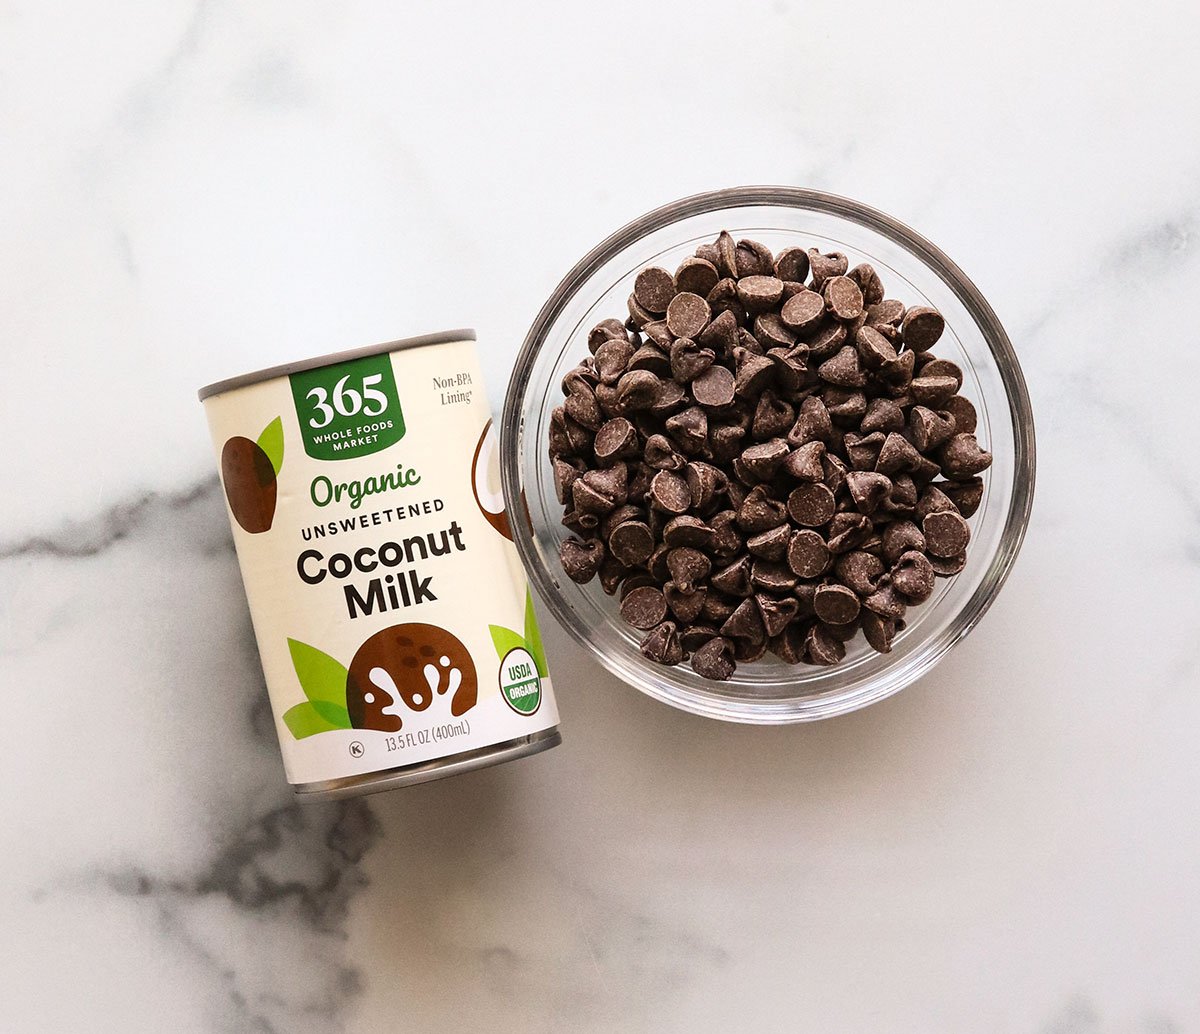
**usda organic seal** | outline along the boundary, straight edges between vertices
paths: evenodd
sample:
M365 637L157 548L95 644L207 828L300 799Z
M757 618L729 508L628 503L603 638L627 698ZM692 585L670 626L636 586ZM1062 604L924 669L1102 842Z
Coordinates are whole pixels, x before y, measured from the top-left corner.
M507 653L501 663L499 673L499 683L502 696L510 708L522 715L533 715L540 707L542 696L541 682L534 659L528 651L522 647L516 647Z

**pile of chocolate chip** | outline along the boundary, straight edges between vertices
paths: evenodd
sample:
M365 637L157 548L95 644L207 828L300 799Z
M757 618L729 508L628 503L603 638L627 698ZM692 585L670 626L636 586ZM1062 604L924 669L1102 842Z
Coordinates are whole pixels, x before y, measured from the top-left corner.
M645 634L641 649L647 659L670 666L687 659L702 678L729 679L738 663L758 660L768 650L789 663L835 664L859 629L875 651L889 652L908 608L930 599L936 579L962 571L970 533L966 519L978 509L991 456L976 442L976 409L959 392L963 371L930 351L945 329L939 312L886 298L881 279L868 263L849 269L846 255L791 247L774 256L764 245L723 233L671 272L654 266L637 274L627 320L606 319L589 332L590 355L563 378L564 403L551 414L549 449L564 525L575 534L559 547L563 571L582 584L598 576L606 594L620 594L622 618Z

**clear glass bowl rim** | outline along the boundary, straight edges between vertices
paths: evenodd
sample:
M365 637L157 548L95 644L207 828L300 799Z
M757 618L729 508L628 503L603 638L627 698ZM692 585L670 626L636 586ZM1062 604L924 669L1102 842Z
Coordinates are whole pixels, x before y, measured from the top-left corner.
M726 209L761 207L789 207L832 215L863 225L908 250L951 288L978 327L993 356L1007 396L1013 428L1014 464L1012 495L998 553L992 559L988 578L946 630L905 674L904 678L879 687L878 691L831 698L803 713L755 712L751 706L728 710L712 704L659 693L648 682L634 682L634 688L677 708L708 717L750 724L784 724L822 719L860 709L899 691L931 670L946 653L978 624L1007 580L1027 531L1035 487L1036 453L1033 415L1027 387L1012 343L992 308L971 280L943 251L904 223L863 203L823 191L782 185L750 185L700 193L663 205L626 224L595 246L567 273L538 313L520 349L508 384L500 424L501 482L508 512L517 517L511 522L514 541L525 571L553 616L573 638L609 670L624 680L624 675L559 600L558 591L536 552L523 498L520 471L523 401L535 361L550 329L573 296L606 263L641 238L681 220Z

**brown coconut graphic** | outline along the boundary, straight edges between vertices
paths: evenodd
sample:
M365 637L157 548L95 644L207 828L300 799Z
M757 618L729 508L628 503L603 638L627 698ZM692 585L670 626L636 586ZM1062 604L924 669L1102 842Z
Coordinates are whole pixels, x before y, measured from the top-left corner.
M281 418L277 418L265 427L257 442L241 436L235 436L227 440L222 450L221 462L222 480L230 509L239 526L248 533L257 534L269 530L273 522L277 498L277 481L283 458L283 439Z
M450 695L450 715L460 716L475 706L478 686L475 666L468 650L458 638L439 626L423 623L406 623L384 629L369 637L358 649L349 667L346 683L346 707L353 727L391 732L399 731L403 725L402 714L404 707L419 713L428 709L435 699Z
M477 442L472 461L472 488L475 500L482 514L495 530L512 541L512 534L500 484L500 479L497 436L490 419Z

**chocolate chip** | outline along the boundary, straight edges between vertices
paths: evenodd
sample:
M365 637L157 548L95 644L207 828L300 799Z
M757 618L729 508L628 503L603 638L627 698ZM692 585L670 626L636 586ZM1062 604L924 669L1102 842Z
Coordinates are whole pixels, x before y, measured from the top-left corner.
M903 318L901 325L901 332L905 345L915 352L924 352L933 347L941 336L945 326L944 318L936 309L918 306L908 309Z
M848 432L842 440L852 469L859 471L872 471L876 466L882 447L886 440L886 436L883 432L878 431L862 436Z
M953 557L945 558L933 556L928 558L936 576L943 577L949 577L959 574L965 566L967 553L963 552Z
M896 299L885 299L877 303L869 304L866 311L867 319L867 324L874 327L886 327L897 328L902 320L906 310L904 304Z
M778 304L782 296L783 283L775 276L749 275L741 278L737 283L738 298L749 313L761 313Z
M708 557L697 549L692 547L679 547L671 550L667 555L666 562L672 580L681 591L689 592L696 588L696 584L709 575L712 565Z
M692 381L691 387L693 396L700 405L715 408L727 406L733 401L735 394L735 375L727 367L715 365L705 371Z
M879 580L886 570L883 561L873 554L859 550L854 550L838 557L834 570L837 577L844 585L862 597L877 591Z
M691 665L694 671L703 678L719 681L727 680L732 676L736 667L733 656L732 644L725 638L718 636L709 640L693 652L691 659Z
M942 490L953 502L963 517L971 517L978 509L982 502L984 487L982 479L977 476L961 482L947 482L942 486Z
M785 564L759 559L752 560L750 577L752 586L778 595L789 592L796 585L797 577Z
M826 626L819 623L810 627L805 640L805 652L808 659L814 664L825 666L835 664L844 659L846 650L844 642L833 634Z
M736 243L730 234L726 231L721 231L715 244L718 257L717 266L724 277L737 278L737 264Z
M679 631L680 642L685 652L693 654L710 640L719 636L716 628L710 625L700 624L690 624Z
M818 587L814 600L814 607L818 617L823 621L830 624L844 624L853 621L858 615L860 608L860 602L855 592L843 585L829 584Z
M922 530L926 540L928 554L942 558L948 558L956 556L964 552L970 539L970 529L963 517L956 511L939 511L926 515L922 523Z
M793 450L784 461L783 468L786 473L797 480L809 482L823 481L824 469L821 461L826 447L822 441L812 441Z
M755 533L770 530L784 523L788 517L784 505L771 496L768 489L762 486L757 486L749 491L738 510L737 521L740 528L747 533Z
M889 498L892 488L892 483L885 475L871 471L853 470L847 473L846 483L856 506L861 513L869 515L874 513L881 503Z
M735 387L737 394L746 398L757 395L774 379L775 362L765 356L742 350L738 357Z
M692 381L712 366L716 358L716 354L712 349L704 347L689 338L680 338L671 345L669 359L671 376L681 383Z
M834 493L823 483L800 485L789 494L787 502L787 512L796 523L804 527L819 527L828 523L834 515L835 511Z
M865 394L859 390L836 388L828 388L825 393L825 404L832 420L840 426L857 426L865 414L867 407L867 400Z
M854 320L863 313L863 294L858 284L848 276L833 276L826 280L823 287L824 299L829 310L836 317L844 321Z
M897 362L897 353L890 341L874 327L867 325L859 329L855 335L855 345L864 366L869 370L879 370L885 367L890 367Z
M829 525L829 536L827 544L831 552L836 554L845 552L863 545L871 535L873 524L867 516L857 513L842 512L834 515Z
M617 384L617 404L625 413L650 408L658 398L659 378L654 374L644 370L636 370L622 374Z
M823 401L815 396L809 396L802 401L796 423L787 436L788 443L795 448L814 441L829 442L833 434L832 422L828 411Z
M647 439L644 450L644 461L650 467L656 470L681 470L687 461L676 449L672 441L662 434L656 434Z
M675 275L675 287L678 292L692 293L704 297L713 289L720 278L717 268L713 263L698 257L689 257L680 264Z
M776 276L783 281L789 281L802 283L807 279L809 270L809 259L804 249L797 247L790 247L780 252L775 261L774 268Z
M641 652L648 660L665 665L679 664L683 659L683 650L679 640L675 623L671 621L664 621L648 633L641 643Z
M659 267L647 267L639 272L635 281L634 296L643 308L655 313L665 313L676 292L674 279L668 271Z
M786 435L794 424L796 413L794 407L768 388L762 392L755 407L751 429L752 436L760 441L777 438L787 448L787 442L779 436Z
M627 300L627 307L629 314L629 322L633 327L638 329L655 320L656 314L642 306L632 293Z
M861 627L868 644L879 653L890 653L897 630L896 621L879 615L869 610L864 609L861 614Z
M645 370L660 378L671 377L671 367L668 355L655 344L644 344L635 350L629 361L627 369L631 371L636 370Z
M674 514L683 514L691 504L691 494L686 480L674 472L665 470L657 473L651 481L649 497L653 506L662 511Z
M858 285L863 295L864 305L871 306L881 303L884 298L884 287L881 279L873 266L867 263L862 263L849 270L847 276Z
M714 532L712 528L697 517L690 515L682 515L669 520L663 529L662 538L664 544L672 548L687 546L706 551L711 548L714 540Z
M818 323L825 312L825 299L814 291L804 290L789 298L783 305L780 315L782 322L787 326L801 332L807 331Z
M597 539L582 540L573 537L565 540L560 544L559 551L560 562L567 577L578 583L587 583L595 577L606 555L603 544Z
M893 522L886 527L882 536L883 557L892 565L900 556L909 551L924 552L926 547L925 537L917 525L910 521L903 520Z
M717 514L711 519L710 524L713 530L713 538L710 552L716 559L728 559L736 555L743 545L742 538L738 531L736 521L736 513L730 509Z
M910 551L901 555L893 566L891 573L891 579L894 589L903 595L905 599L914 604L926 601L932 593L934 586L934 572L929 560L924 553Z
M560 503L565 504L571 499L571 487L573 483L581 474L585 468L581 460L572 461L556 456L552 461L556 496Z
M707 588L701 586L685 590L669 580L663 587L664 597L671 612L678 621L685 624L694 621L700 614L703 609L707 593Z
M614 319L605 319L598 324L589 332L588 343L589 351L595 354L600 346L610 340L618 340L628 344L627 332L621 321Z
M940 408L957 392L957 386L953 378L948 376L926 376L923 370L920 375L913 378L909 387L912 397L922 406L933 408Z
M810 248L808 254L813 283L815 287L820 288L827 279L844 275L848 269L848 261L845 255L839 252L821 253L818 249Z
M708 463L701 461L692 461L687 466L685 473L691 499L691 504L699 513L708 510L719 494L723 492L728 483L727 474Z
M778 314L772 312L759 315L754 322L754 336L769 353L771 349L784 349L785 353L796 345L796 337L792 330L786 325Z
M910 412L909 421L910 431L913 443L919 451L926 453L945 442L955 434L956 424L952 415L945 411L937 412L923 405L915 405Z
M693 406L668 418L665 422L666 430L686 454L693 455L703 452L707 448L708 436L708 418L706 413L700 406Z
M653 553L655 546L655 539L648 525L640 521L627 521L617 526L611 533L608 540L608 547L613 557L625 566L630 567L644 563Z
M867 382L867 376L855 347L845 345L836 354L818 366L818 374L826 382L842 387L864 387Z
M739 597L749 596L751 591L750 573L751 567L751 558L744 555L733 562L713 573L710 579L712 587L730 596Z
M880 616L895 619L902 618L906 610L906 603L897 593L890 576L884 576L880 581L879 588L873 593L865 598L862 605L866 609Z
M665 619L667 612L667 602L663 593L658 587L644 586L634 589L623 597L620 607L621 615L627 623L638 629L647 630L659 625Z
M763 480L769 480L774 476L791 450L783 438L773 438L767 441L749 447L743 451L741 459L746 466L758 477Z
M623 459L627 459L636 455L638 446L636 431L630 421L622 417L617 417L603 423L597 431L593 445L594 453L598 462L604 465Z
M674 296L668 305L666 320L669 330L677 337L686 337L695 339L703 331L711 316L711 311L708 302L701 296L688 292L683 292Z
M764 593L756 593L753 599L758 609L764 630L768 638L777 637L795 618L799 609L799 602L793 598L780 599Z
M738 326L737 321L733 313L729 311L723 311L716 314L697 340L702 346L713 349L716 354L723 357L730 357L738 339Z
M947 477L958 480L967 480L989 467L992 462L992 454L982 449L973 434L965 433L957 433L942 446L939 455L942 471Z
M754 643L763 642L767 636L758 606L751 597L741 602L720 628L721 636L732 639L744 639Z
M818 532L807 529L792 532L787 549L787 563L791 570L801 578L816 578L823 574L829 567L831 556L824 540Z
M956 433L974 433L977 428L977 416L975 408L969 400L960 395L955 395L945 403L944 410L954 418Z

